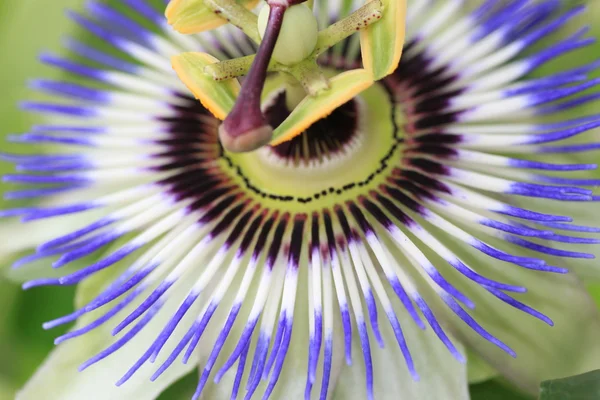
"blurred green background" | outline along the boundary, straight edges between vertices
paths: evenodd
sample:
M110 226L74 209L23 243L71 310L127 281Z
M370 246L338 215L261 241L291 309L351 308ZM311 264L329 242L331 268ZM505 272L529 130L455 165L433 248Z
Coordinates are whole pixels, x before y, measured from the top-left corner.
M65 7L76 7L82 4L81 0L5 0L0 3L0 55L2 59L0 66L0 84L4 95L0 96L1 135L25 131L33 121L31 116L19 111L17 103L27 98L26 80L31 77L40 76L52 76L54 72L40 65L37 61L37 55L42 49L56 50L60 49L60 40L67 32L69 24L65 24L64 11ZM0 399L4 400L13 399L15 390L22 386L52 347L55 332L47 332L41 329L40 323L71 308L74 290L52 290L44 289L24 293L16 283L0 280L0 352L3 356L0 365ZM10 144L2 143L0 149L7 152L11 149ZM10 169L10 165L0 164L2 174Z
M17 105L19 101L31 98L32 94L28 91L26 83L29 78L43 76L48 78L59 73L38 63L37 56L43 50L59 51L61 39L70 34L80 36L84 34L64 17L65 8L81 9L84 0L1 0L0 5L0 84L3 92L0 98L1 122L0 135L25 132L34 121L34 117L20 111ZM16 390L23 385L53 346L52 340L61 333L56 330L46 332L41 327L42 322L67 313L72 309L73 289L65 288L60 289L46 288L23 292L18 285L7 280L0 280L0 384L0 400L12 399ZM472 386L473 400L518 400L526 399L498 381L488 381ZM588 12L582 18L590 23L595 34L600 34L600 25L591 23L600 17L600 0L590 0ZM577 53L577 57L593 60L600 55L600 45L595 45ZM190 385L195 385L195 378L191 377L163 396L167 399L176 392L185 392ZM590 291L600 301L600 286L590 285ZM11 145L1 141L0 151L11 151ZM0 174L9 171L11 166L0 163ZM567 59L559 61L568 67L572 62ZM119 0L114 0L107 3L119 4ZM598 107L597 103L587 107ZM0 186L0 192L7 189ZM581 25L581 17L576 25ZM2 264L11 264L5 260ZM4 260L0 253L0 261ZM0 205L4 205L1 198Z

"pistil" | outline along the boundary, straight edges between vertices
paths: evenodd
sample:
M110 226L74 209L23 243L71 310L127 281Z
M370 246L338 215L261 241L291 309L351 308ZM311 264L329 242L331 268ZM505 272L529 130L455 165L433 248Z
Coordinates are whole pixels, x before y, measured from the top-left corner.
M270 12L266 31L254 61L244 82L238 98L233 108L219 129L219 134L221 142L228 151L235 152L246 152L255 150L269 143L273 134L273 129L269 124L261 110L261 97L267 74L267 70L282 27L285 13L290 5L288 1L269 1Z
M269 124L261 109L262 94L268 71L275 71L282 73L295 82L287 82L289 93L288 106L298 105L307 97L318 97L330 88L330 81L325 76L318 65L317 58L329 48L352 34L365 28L382 17L382 0L373 0L337 23L319 32L317 21L311 10L302 4L307 0L267 0L267 7L258 18L258 32L262 39L256 55L235 60L231 60L209 65L204 68L204 73L210 75L217 81L232 79L238 76L246 75L234 106L219 128L219 135L222 145L227 151L236 153L253 151L270 143L273 138L273 129ZM255 32L249 28L250 13L244 9L235 11L229 0L205 0L207 5L220 15L238 14L248 16L243 18L238 16L235 21L247 31Z

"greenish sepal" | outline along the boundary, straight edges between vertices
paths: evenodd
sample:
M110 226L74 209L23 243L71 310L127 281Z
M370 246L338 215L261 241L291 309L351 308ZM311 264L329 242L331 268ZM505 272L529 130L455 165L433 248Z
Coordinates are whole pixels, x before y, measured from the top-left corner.
M182 81L211 113L222 120L226 117L229 112L233 107L240 89L239 81L232 79L221 81L215 81L212 76L204 72L206 66L216 63L218 60L211 56L205 53L196 53L193 52L181 54L172 58L172 64L174 69Z
M385 11L378 23L370 25L365 29L361 30L361 47L363 64L366 69L372 72L374 80L380 80L395 71L399 63L404 43L405 37L406 0L382 0L383 7Z
M170 25L177 31L184 34L192 34L201 32L211 30L230 22L239 27L250 37L258 43L260 41L256 27L256 16L248 10L255 7L258 0L215 0L211 1L199 0L172 0L167 7L165 14Z
M228 22L239 28L250 38L257 43L260 43L261 39L259 34L257 21L258 17L241 4L234 0L204 0L204 4Z

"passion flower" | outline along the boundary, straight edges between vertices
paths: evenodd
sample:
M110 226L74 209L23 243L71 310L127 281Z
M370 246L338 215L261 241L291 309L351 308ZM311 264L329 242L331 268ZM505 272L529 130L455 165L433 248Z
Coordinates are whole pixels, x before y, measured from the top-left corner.
M52 219L34 253L14 264L23 269L32 261L48 260L57 271L27 282L24 287L80 285L77 311L43 325L48 329L78 320L73 329L55 341L59 346L18 398L154 399L169 384L195 368L201 370L194 398L297 399L468 399L465 348L477 354L520 387L535 393L540 380L599 367L598 317L587 294L569 271L571 259L594 258L578 246L596 244L599 230L560 212L541 211L546 205L594 202L592 164L560 162L558 154L595 149L586 133L600 126L597 114L562 120L558 113L592 98L581 94L599 83L587 76L598 64L531 76L554 58L590 44L586 28L554 43L540 42L585 10L561 11L556 1L487 1L468 14L457 0L409 2L406 39L400 64L390 68L401 50L395 48L404 19L398 2L382 2L380 19L355 35L327 36L332 44L316 59L329 87L308 95L291 110L288 83L283 75L265 75L272 58L256 56L260 40L255 16L235 11L228 17L241 31L220 19L229 9L194 0L174 1L166 11L172 24L185 32L206 31L186 36L173 32L161 15L142 0L125 0L156 32L104 4L89 2L89 17L72 13L71 18L131 60L71 40L67 48L90 63L44 53L42 61L67 73L64 81L34 80L32 87L64 101L24 102L25 110L49 114L56 120L11 139L24 144L52 143L62 150L47 154L4 154L19 170L4 181L34 186L6 193L9 199L39 198L47 204L3 210L0 215L30 222ZM234 153L223 147L217 132L235 104L258 104L264 125L274 129L274 141L252 152ZM356 9L353 3L318 1L314 10L321 31L344 33L328 27ZM241 90L232 66L241 66L249 92ZM259 115L241 107L238 117ZM263 63L253 76L248 66ZM71 363L83 362L78 374ZM250 1L228 6L251 7Z

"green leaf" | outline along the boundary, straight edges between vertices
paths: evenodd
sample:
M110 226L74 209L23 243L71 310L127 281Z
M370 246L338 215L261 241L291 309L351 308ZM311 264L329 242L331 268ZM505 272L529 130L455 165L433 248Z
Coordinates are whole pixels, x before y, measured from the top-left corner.
M23 386L37 367L42 363L46 356L54 347L54 339L67 331L65 326L48 331L42 328L42 323L72 312L72 299L76 288L72 287L57 291L55 287L47 287L25 292L19 292L11 311L11 328L7 329L10 336L1 349L6 366L3 367L17 389ZM15 287L16 291L21 288ZM5 398L0 395L1 400Z
M496 380L490 380L479 384L471 385L470 392L471 400L531 400L533 398L516 391Z
M5 379L0 379L0 398L6 399L13 398L15 394L15 389L9 381L8 383Z
M540 400L596 400L600 398L600 370L595 370L584 374L566 378L546 381L541 383L540 396Z
M157 400L188 400L192 398L196 390L198 383L199 378L199 374L197 370L193 371L176 382L159 396Z

